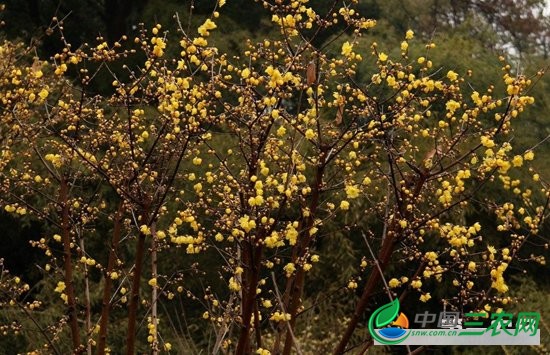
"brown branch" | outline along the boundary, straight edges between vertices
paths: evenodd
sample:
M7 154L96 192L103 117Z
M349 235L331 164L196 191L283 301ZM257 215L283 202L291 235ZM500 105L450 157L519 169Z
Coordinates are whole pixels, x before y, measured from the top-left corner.
M256 302L256 292L259 279L259 274L261 267L261 261L263 249L262 244L255 246L253 245L254 241L250 240L243 243L243 263L244 269L243 274L243 286L242 309L241 313L242 321L242 326L235 354L239 355L248 354L251 352L249 348L251 324L251 319Z
M100 320L99 339L97 349L97 354L101 355L105 354L109 315L111 306L110 299L112 290L113 280L109 277L115 266L117 251L121 235L123 207L124 203L120 201L114 220L114 228L111 243L107 267L105 275L105 284L103 290L101 314Z
M395 241L398 235L398 227L397 220L393 219L391 224L388 228L388 232L382 243L378 257L378 261L379 269L377 270L372 269L360 299L357 304L350 321L340 341L332 354L338 355L343 354L350 339L354 331L358 324L360 318L364 312L376 287L381 279L381 275L380 270L384 271L388 264L393 253L396 244Z
M153 287L151 297L151 322L155 328L155 333L153 337L152 348L152 355L159 355L158 329L158 288L156 284ZM151 229L153 238L152 240L151 255L151 277L156 280L158 276L157 254L156 231L156 226L153 221Z
M126 353L128 355L133 355L135 352L137 314L139 302L139 297L141 276L143 268L143 263L145 251L145 247L146 235L140 230L136 250L135 263L132 278L132 287L128 315L128 319L127 338L126 342L127 346ZM147 224L147 218L149 211L149 207L147 203L141 215L141 221L145 224Z
M89 273L88 266L84 263L84 273L85 295L85 319L86 333L88 334L88 338L86 344L86 350L88 355L92 355L92 343L89 338L90 333L91 329L91 301L90 294ZM83 256L86 254L85 250L85 246L84 239L80 237L80 248Z
M73 280L73 269L71 247L70 226L69 215L68 192L69 188L66 179L62 177L59 195L59 203L62 209L61 213L62 215L62 234L64 261L64 280L66 288L67 300L69 315L69 323L71 331L71 338L73 351L76 353L80 353L84 350L81 346L80 331L78 324L78 317Z
M397 219L394 217L387 228L387 232L383 237L382 244L379 251L377 264L378 270L372 270L350 321L340 341L336 347L333 353L338 355L344 353L354 331L358 324L360 318L364 312L378 284L383 277L383 273L388 265L399 239L403 231L399 224ZM426 175L419 175L416 180L411 201L415 201L420 194L423 187L426 181ZM394 206L394 216L397 214L397 210L398 206ZM407 215L402 215L399 217L407 217Z
M293 257L292 261L295 263L304 257L310 246L313 240L314 236L309 233L313 225L319 203L320 195L323 184L323 178L327 162L326 157L326 152L322 150L320 153L319 160L316 170L315 180L312 187L312 192L310 204L310 216L306 217L304 223L305 225L300 234L299 241L297 245L294 249ZM301 302L305 280L305 270L299 267L294 278L288 278L287 285L285 292L285 308L287 308L291 318L288 323L290 329L294 329L296 322L296 318ZM287 330L283 352L284 355L290 354L293 346L294 338L291 332Z

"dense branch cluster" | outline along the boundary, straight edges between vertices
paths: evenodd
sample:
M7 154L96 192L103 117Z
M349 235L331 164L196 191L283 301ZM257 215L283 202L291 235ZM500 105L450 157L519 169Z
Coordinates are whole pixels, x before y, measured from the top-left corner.
M413 30L407 31L398 50L367 42L365 36L376 23L336 0L328 13L316 14L306 0L262 2L278 32L271 38L249 43L239 57L221 52L212 44L218 30L216 21L225 2L220 0L214 12L191 34L179 25L177 42L159 25L111 44L98 37L97 44L65 49L47 62L32 56L32 49L5 41L0 48L0 193L0 207L14 216L44 221L44 236L31 243L44 252L42 294L32 293L26 283L6 271L1 275L1 308L11 307L26 314L43 336L35 345L57 353L95 351L100 354L121 350L110 335L114 327L125 327L127 352L185 350L185 345L171 340L183 311L196 317L188 321L214 334L211 351L263 354L301 352L304 323L321 301L307 292L311 272L324 270L321 244L342 232L358 246L353 277L338 280L338 290L354 303L343 307L329 348L340 354L346 349L374 294L383 288L378 263L393 295L430 302L437 286L439 300L458 312L495 310L515 301L507 294L506 271L511 264L524 260L520 252L527 240L540 238L539 229L547 214L549 191L544 179L531 169L532 181L520 181L519 173L528 170L537 150L516 150L510 137L524 110L535 101L526 93L543 72L530 77L514 72L502 57L502 82L484 89L469 86L470 72L458 73L430 60L436 44L427 42L421 55L409 54L409 45L415 41ZM481 203L495 218L502 239L493 245L483 237L488 226L467 219L464 211ZM112 76L112 94L95 94L92 88L96 75ZM317 35L338 24L346 28L321 47L312 46ZM45 319L41 312L54 304L66 311ZM20 323L8 323L0 328L7 333L24 332ZM140 67L124 66L127 57L144 57ZM492 200L484 191L501 188L506 194ZM543 256L531 256L532 261L544 263ZM53 26L63 34L62 21Z

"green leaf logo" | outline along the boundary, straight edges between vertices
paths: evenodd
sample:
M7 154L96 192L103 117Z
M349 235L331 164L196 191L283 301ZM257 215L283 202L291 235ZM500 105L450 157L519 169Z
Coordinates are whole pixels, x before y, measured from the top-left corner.
M398 339L388 339L383 337L375 331L375 329L382 328L388 325L393 322L396 318L399 312L400 304L398 299L394 299L393 301L382 306L375 310L369 319L368 326L369 331L372 337L382 344L391 345L395 345L400 343L404 340L409 336L410 332L407 332L402 338Z
M391 323L397 316L399 311L400 305L398 299L395 299L389 303L382 306L375 311L373 315L376 314L375 320L375 324L376 328L380 328L385 326Z

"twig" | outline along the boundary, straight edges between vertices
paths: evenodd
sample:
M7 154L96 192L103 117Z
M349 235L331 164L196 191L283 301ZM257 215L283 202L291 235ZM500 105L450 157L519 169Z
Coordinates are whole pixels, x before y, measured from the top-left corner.
M382 282L383 280L384 287L387 293L390 300L393 301L393 297L390 290L384 275L383 271L380 266L378 260L375 255L368 241L367 237L364 232L365 231L361 231L362 236L365 242L378 271L379 271Z
M390 290L382 270L376 257L364 232L365 231L361 231L362 235L363 238L371 255L378 270L380 274L381 280L383 281L384 287L387 293L390 300L393 301L393 297ZM407 350L410 355L411 353L410 346L406 345Z
M275 274L271 271L271 275L277 300L283 313L286 314L286 312L277 284ZM299 346L292 329L289 323L285 322L287 326L287 329L290 335L293 340L293 344L295 348L298 355L303 355L303 354Z

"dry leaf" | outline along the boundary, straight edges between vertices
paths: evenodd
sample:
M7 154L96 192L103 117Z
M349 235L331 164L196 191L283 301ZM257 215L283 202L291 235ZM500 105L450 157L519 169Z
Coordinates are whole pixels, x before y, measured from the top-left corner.
M343 120L344 108L344 104L342 103L340 103L338 107L338 109L336 115L335 123L336 125L340 125L341 124Z
M306 81L308 86L310 86L316 83L317 78L316 77L316 66L314 62L312 61L308 64L306 72Z

